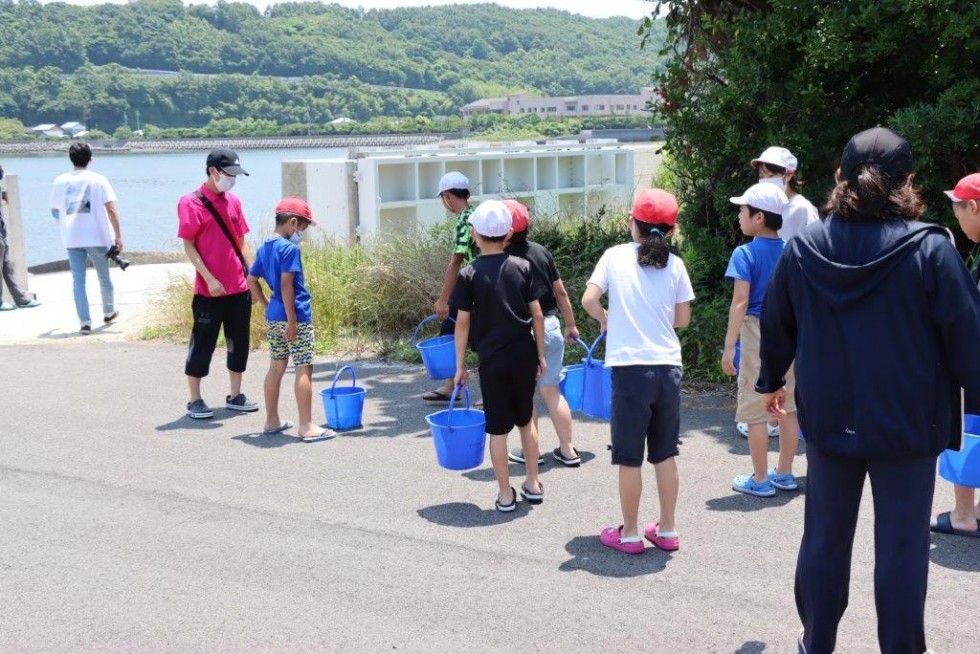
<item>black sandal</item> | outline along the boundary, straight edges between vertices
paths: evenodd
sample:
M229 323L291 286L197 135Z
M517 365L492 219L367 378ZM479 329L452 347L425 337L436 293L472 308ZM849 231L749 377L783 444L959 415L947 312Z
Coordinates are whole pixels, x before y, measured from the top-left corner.
M539 480L540 491L536 493L528 490L523 483L521 487L521 494L527 502L533 505L541 505L544 497L543 484Z
M512 486L511 489L513 496L512 502L508 504L501 504L500 499L499 493L495 502L495 507L497 511L505 513L515 511L517 507L517 494Z

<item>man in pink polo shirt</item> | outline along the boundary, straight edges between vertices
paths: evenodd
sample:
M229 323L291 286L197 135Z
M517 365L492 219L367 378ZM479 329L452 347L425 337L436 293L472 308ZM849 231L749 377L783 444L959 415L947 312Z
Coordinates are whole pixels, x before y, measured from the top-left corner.
M192 305L194 320L185 367L190 393L187 415L195 419L213 418L213 411L204 401L201 394L201 381L208 373L220 329L224 329L230 378L230 392L225 401L225 409L241 412L255 412L260 407L241 392L242 374L246 368L249 349L249 333L252 303L246 280L247 270L251 263L245 239L249 227L243 214L240 199L230 192L238 175L249 175L240 165L238 155L230 149L217 148L208 155L206 167L207 179L197 191L184 195L178 203L178 235L183 241L185 252L197 272Z

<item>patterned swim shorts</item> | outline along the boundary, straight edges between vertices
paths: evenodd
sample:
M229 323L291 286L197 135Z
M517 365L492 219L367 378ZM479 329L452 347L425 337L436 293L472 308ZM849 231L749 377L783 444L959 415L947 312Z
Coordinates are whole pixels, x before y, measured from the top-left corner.
M287 321L268 321L268 340L270 345L271 359L276 360L287 360L292 356L294 365L312 365L314 357L314 334L312 322L297 322L297 338L292 342L286 341Z

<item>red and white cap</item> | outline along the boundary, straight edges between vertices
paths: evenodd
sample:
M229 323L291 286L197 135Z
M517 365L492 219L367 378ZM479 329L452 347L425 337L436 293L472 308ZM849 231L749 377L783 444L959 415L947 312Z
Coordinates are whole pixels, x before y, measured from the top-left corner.
M980 200L980 173L975 173L962 178L958 183L953 190L945 191L946 196L955 202L962 202L972 200Z
M509 199L503 200L503 204L507 207L510 212L512 219L512 230L515 234L524 232L528 229L529 223L529 212L527 207L523 204L515 200Z
M308 203L302 198L295 196L289 196L284 198L276 205L275 214L291 214L309 221L313 225L317 224L313 218L311 209Z
M649 224L660 224L672 226L676 225L677 218L679 211L679 205L674 195L661 189L642 189L636 197L631 213L632 219Z
M730 198L730 202L738 206L747 205L759 210L766 211L777 214L782 214L789 205L789 200L783 191L774 185L760 182L750 187L740 196Z

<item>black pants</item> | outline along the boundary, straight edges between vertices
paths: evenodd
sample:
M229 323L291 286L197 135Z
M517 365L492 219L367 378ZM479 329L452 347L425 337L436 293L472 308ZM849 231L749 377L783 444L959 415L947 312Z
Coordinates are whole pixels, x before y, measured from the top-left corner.
M804 531L797 564L795 591L797 608L805 630L804 641L807 654L829 654L835 649L838 625L848 603L852 548L865 476L870 476L874 505L875 572L874 583L879 645L884 654L922 654L925 650L924 619L929 559L930 519L936 472L936 457L883 461L831 456L807 445L808 466Z
M201 378L208 376L211 361L217 342L220 329L224 329L227 353L227 367L232 372L245 372L250 346L250 326L252 303L250 292L245 292L226 296L210 297L195 295L192 302L193 324L185 367L185 374L192 377Z

